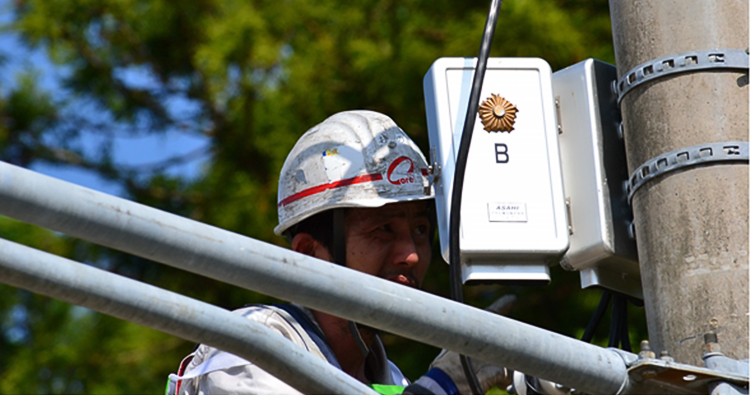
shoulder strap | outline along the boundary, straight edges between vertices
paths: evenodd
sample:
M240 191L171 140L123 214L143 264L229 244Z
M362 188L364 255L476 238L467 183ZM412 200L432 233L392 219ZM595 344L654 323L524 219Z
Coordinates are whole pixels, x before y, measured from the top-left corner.
M291 304L276 304L273 306L285 311L297 321L315 343L330 364L340 369L342 369L335 356L324 335L311 319L299 308Z
M175 395L179 394L182 382L178 378L184 374L186 369L189 364L193 359L195 355L195 350L182 360L178 369L177 375L170 374L168 378L165 391L165 395Z

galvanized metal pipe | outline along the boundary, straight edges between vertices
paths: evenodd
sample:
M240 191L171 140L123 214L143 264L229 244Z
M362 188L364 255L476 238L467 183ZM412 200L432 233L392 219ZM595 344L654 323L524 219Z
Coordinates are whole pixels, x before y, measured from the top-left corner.
M0 214L69 234L106 246L310 307L406 337L569 386L586 393L609 394L621 393L629 387L625 361L618 353L381 279L129 201L94 191L0 162Z
M339 394L374 393L371 389L318 357L295 345L279 334L261 324L212 305L152 286L5 240L0 239L0 281L15 286L88 308L200 343L204 343L223 350L227 350L254 363L304 393L335 393Z

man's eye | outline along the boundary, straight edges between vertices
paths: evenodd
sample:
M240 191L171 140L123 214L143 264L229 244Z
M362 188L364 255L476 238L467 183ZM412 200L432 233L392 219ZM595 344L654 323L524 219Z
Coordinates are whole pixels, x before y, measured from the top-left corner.
M390 225L391 224L383 224L378 227L377 230L386 232L390 232L392 229Z
M426 225L420 225L415 228L414 233L418 235L423 235L427 234L428 230L428 226Z

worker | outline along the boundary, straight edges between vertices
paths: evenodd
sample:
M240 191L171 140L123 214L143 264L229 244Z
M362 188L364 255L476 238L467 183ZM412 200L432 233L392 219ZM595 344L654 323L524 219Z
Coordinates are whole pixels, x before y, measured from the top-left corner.
M413 141L386 115L370 111L348 111L333 115L308 131L300 138L288 156L281 171L278 194L278 224L274 233L287 237L295 251L410 287L419 288L430 263L434 224L434 205L425 158ZM452 352L442 352L427 374L411 385L396 366L388 360L376 330L320 311L311 310L296 304L283 304L274 306L259 305L239 309L236 313L264 324L355 378L381 392L425 394L469 393L469 388L457 355ZM173 387L178 394L239 393L256 394L297 394L297 391L251 362L202 344L183 361ZM495 384L509 382L507 370L474 361L485 391Z

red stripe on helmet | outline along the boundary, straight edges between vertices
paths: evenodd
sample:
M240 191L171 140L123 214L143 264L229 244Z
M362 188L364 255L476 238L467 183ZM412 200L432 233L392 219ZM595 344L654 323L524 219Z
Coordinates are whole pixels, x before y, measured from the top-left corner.
M306 189L291 195L282 200L278 203L278 207L282 207L287 205L302 198L309 196L331 189L368 182L381 181L383 178L382 174L377 173L375 174L367 174L320 185Z

